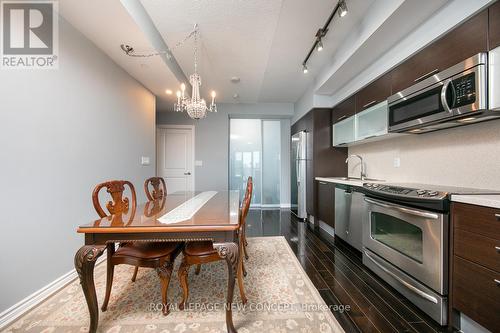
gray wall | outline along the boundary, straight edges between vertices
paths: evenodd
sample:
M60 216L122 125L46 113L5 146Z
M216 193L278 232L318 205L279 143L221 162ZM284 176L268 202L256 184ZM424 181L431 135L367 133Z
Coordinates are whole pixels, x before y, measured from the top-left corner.
M289 118L293 115L293 103L269 103L241 104L219 104L217 113L209 113L204 120L191 120L186 113L167 111L157 112L156 124L185 125L195 125L195 159L203 161L203 166L196 168L195 177L195 190L228 190L229 117L254 118L258 117L271 118L285 118L282 122L282 139L285 143L282 147L282 184L281 192L282 204L289 204L290 193L289 170L290 164L289 159L290 122Z
M60 17L60 65L58 70L3 70L0 74L0 138L1 146L0 199L2 210L0 225L1 240L0 245L0 296L0 312L73 269L73 255L83 243L83 235L75 233L77 226L95 220L97 216L90 201L94 185L108 179L130 179L136 186L139 200L143 201L142 184L145 178L155 173L155 97L119 67L69 24ZM150 166L140 166L140 156L150 156L152 162Z

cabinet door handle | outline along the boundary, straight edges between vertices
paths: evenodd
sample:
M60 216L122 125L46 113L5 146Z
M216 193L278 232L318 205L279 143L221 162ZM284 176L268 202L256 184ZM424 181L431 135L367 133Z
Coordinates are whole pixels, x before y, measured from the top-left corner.
M495 214L496 219L500 221L500 214Z
M319 184L323 185L327 185L327 183L325 182L320 181Z
M500 246L495 246L495 249L497 253L500 253Z
M494 281L496 284L496 285L500 287L500 280L496 279L494 279Z
M346 116L348 115L344 115L340 117L336 120L339 121L340 121L348 117Z
M414 80L415 83L418 82L425 80L427 78L440 72L437 68L419 77Z
M374 100L362 106L362 110L363 109L367 108L377 103L377 100Z

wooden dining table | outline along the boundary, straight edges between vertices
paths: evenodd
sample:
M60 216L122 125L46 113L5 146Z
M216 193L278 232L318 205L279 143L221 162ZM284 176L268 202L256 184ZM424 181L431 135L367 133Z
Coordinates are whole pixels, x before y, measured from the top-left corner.
M108 244L139 242L173 242L212 241L214 248L222 258L226 260L228 270L227 301L225 308L227 332L236 332L232 319L232 305L235 281L239 258L238 237L240 196L238 191L209 191L205 192L177 192L166 196L163 200L151 201L137 206L122 214L115 214L78 227L77 232L85 235L84 245L75 254L74 262L86 300L90 315L90 321L89 332L96 332L98 326L99 310L94 281L94 267L97 259L102 255Z

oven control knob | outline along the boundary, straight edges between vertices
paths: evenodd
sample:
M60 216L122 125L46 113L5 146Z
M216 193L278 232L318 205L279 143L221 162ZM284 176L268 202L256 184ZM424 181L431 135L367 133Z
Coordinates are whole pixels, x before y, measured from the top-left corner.
M370 183L366 183L365 186L368 187L372 187L372 184Z
M419 195L423 195L428 191L424 190L417 190L417 194Z
M373 189L374 188L378 188L380 186L377 184L372 184Z
M431 191L427 194L430 196L434 196L438 195L438 192L436 191Z

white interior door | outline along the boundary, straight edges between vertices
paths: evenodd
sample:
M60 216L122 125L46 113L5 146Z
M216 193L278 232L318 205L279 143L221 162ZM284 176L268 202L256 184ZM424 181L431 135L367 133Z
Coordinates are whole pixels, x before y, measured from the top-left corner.
M194 191L194 144L193 140L194 128L190 127L161 127L157 129L157 174L165 179L168 193L173 193L179 191Z

